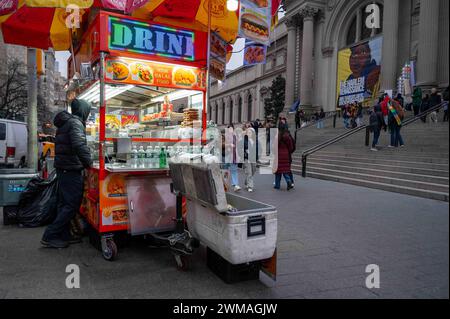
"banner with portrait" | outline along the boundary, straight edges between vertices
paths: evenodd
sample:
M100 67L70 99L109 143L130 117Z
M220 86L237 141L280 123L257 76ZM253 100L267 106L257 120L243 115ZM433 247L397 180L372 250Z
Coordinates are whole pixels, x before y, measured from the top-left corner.
M337 94L337 107L356 102L360 102L365 106L371 106L375 104L378 98L380 89L380 77L382 57L382 37L378 37L374 39L351 47L338 51Z

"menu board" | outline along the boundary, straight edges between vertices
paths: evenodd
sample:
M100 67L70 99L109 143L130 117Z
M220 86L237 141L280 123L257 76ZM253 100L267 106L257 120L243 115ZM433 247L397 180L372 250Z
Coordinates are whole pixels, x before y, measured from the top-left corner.
M206 89L206 72L200 69L191 67L187 67L180 65L175 65L158 63L132 59L128 58L110 58L106 60L106 78L107 82L141 85L147 85L174 88L201 90Z
M242 0L240 8L239 27L239 36L265 45L270 45L271 7L270 0Z

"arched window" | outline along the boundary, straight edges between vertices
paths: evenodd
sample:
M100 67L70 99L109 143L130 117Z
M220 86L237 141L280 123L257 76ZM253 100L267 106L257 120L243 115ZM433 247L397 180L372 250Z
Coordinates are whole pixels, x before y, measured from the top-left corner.
M351 22L347 31L345 42L345 46L351 46L359 42L368 40L382 33L383 19L383 5L379 3L373 3L378 5L380 16L380 28L368 28L366 24L367 19L372 13L371 11L367 12L365 10L368 4L363 5L356 10L354 15L351 19Z
M242 123L242 99L243 98L239 97L238 112L238 123Z
M225 102L223 102L222 105L222 119L221 123L222 122L221 124L226 124L225 119L226 111Z
M229 124L233 124L233 110L234 104L233 106L233 101L231 98L230 102L229 115Z
M251 121L252 119L252 97L251 93L248 97L248 102L247 117L247 121Z

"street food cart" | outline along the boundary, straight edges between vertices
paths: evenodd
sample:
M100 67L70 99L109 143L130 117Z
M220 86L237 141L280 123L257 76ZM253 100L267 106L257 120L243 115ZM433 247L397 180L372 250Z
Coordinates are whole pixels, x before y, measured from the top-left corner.
M68 63L68 78L79 77L79 84L68 90L69 96L87 100L94 105L86 127L88 144L91 148L94 164L85 180L85 194L80 212L99 237L104 258L111 261L117 256L117 246L113 237L119 232L127 232L132 235L154 234L159 238L166 239L171 243L183 241L182 253L175 256L178 266L183 267L183 253L190 253L193 242L182 226L181 214L184 200L171 191L171 179L168 161L177 152L195 152L195 146L204 142L206 122L207 58L207 33L145 21L114 13L100 11L92 21L84 34L80 43ZM162 233L172 233L172 237L158 237Z

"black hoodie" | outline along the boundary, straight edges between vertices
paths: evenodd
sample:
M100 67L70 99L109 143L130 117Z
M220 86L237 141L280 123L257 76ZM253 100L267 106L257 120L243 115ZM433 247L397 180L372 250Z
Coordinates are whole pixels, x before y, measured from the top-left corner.
M55 117L54 124L57 128L55 146L55 168L69 170L81 170L92 166L92 161L89 149L86 142L85 124L90 112L90 104L83 100L76 100L71 103L72 114L65 111L58 113Z

